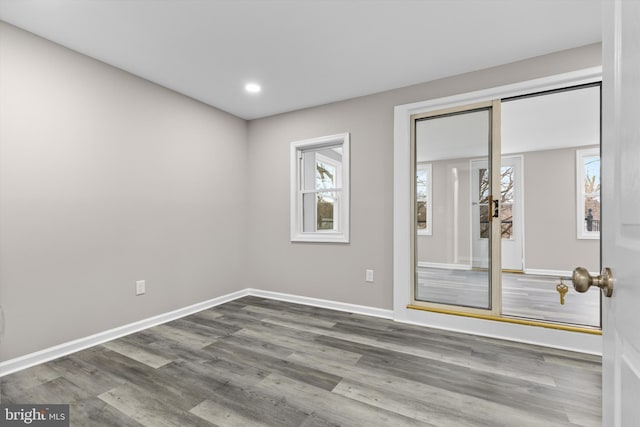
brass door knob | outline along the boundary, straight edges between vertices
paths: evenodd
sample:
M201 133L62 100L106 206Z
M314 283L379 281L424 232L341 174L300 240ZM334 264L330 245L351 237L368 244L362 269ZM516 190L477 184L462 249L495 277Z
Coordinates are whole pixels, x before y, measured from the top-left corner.
M573 272L571 279L573 283L574 289L578 292L584 293L593 285L600 287L606 297L611 297L613 293L613 278L611 269L606 267L602 269L602 271L600 275L596 277L592 277L587 269L583 267L577 267Z

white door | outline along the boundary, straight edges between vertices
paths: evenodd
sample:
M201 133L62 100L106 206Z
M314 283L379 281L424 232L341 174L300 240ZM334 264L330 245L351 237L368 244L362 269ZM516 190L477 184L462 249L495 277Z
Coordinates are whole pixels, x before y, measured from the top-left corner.
M521 156L502 157L500 170L501 182L501 193L500 210L502 230L502 270L523 271L523 237L522 214L523 208L521 166L522 160ZM483 160L472 161L471 171L472 175L472 251L473 267L482 268L488 268L488 245L486 241L488 236L488 220L487 216L492 210L488 205L487 162Z
M616 281L612 298L603 298L603 426L628 427L640 425L640 123L640 17L640 2L633 0L605 0L603 12L603 130L602 153L602 190L603 200L602 257L603 265L611 268Z

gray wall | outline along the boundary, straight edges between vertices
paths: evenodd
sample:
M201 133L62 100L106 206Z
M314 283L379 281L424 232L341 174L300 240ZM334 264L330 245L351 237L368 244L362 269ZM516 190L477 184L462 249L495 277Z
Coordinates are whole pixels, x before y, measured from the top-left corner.
M452 159L432 162L432 197L434 201L432 211L433 216L432 235L418 235L416 241L416 261L421 262L452 264L459 264L471 267L471 210L469 204L471 199L470 184L471 180L470 171L470 159ZM458 209L456 215L454 205L456 201L454 197L455 189L454 168L457 175L457 201Z
M0 344L1 361L219 296L246 287L246 196L247 126L246 122L0 22L0 300L6 315L6 332ZM137 279L147 280L147 295L134 297L134 284Z
M584 266L592 272L600 272L600 240L577 239L576 188L576 150L583 147L576 148L542 151L525 153L523 158L524 168L525 236L525 269L571 270L578 266Z
M525 269L558 270L570 271L579 266L584 266L593 272L599 271L599 240L576 239L576 150L594 147L586 146L554 150L549 150L521 153L523 159L524 237ZM418 235L416 243L418 261L437 263L470 265L470 237L471 233L469 201L470 197L469 159L433 161L433 232L432 236ZM450 173L455 166L459 172L459 213L457 221L453 214L453 184ZM457 254L453 246L454 225L458 230Z
M600 65L601 61L600 44L579 48L369 96L252 121L249 125L249 238L250 286L263 289L390 309L392 304L393 149L393 106L468 92ZM351 244L301 244L289 242L289 142L333 133L351 132ZM364 281L365 268L375 269L375 283L371 284Z

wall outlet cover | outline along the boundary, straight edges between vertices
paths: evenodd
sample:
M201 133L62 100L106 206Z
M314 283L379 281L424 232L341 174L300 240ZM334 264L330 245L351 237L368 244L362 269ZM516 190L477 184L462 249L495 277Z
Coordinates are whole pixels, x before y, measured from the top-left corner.
M374 280L374 271L369 269L366 270L365 278L366 282L373 282Z
M136 281L136 295L140 295L145 294L146 290L146 285L145 280L140 280Z

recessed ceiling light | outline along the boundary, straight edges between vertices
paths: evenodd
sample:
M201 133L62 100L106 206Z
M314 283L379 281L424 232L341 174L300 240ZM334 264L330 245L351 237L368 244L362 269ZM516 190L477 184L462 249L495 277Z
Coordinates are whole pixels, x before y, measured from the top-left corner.
M245 89L247 92L254 93L259 93L261 90L261 86L255 83L249 83L245 85Z

